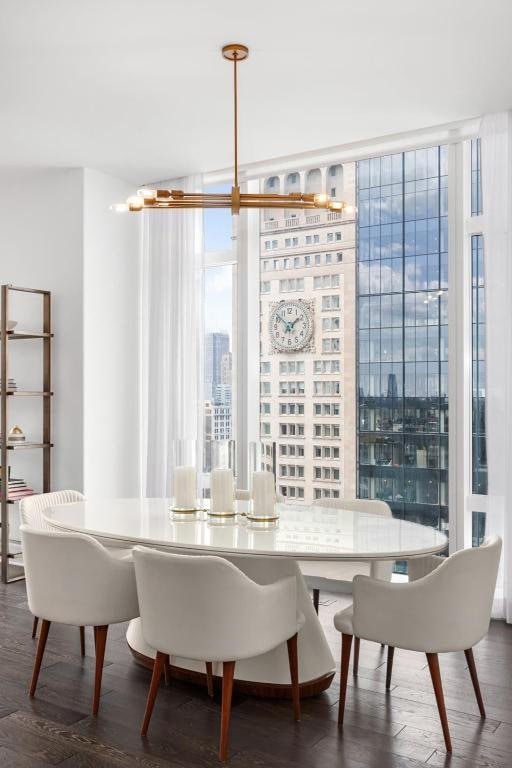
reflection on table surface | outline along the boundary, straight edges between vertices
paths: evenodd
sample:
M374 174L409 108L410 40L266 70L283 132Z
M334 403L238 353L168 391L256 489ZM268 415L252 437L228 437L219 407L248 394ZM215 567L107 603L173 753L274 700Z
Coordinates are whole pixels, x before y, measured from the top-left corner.
M202 512L199 519L173 519L170 499L107 499L86 501L52 507L46 514L56 526L69 530L76 530L133 543L145 543L192 549L206 549L216 552L227 551L301 558L342 560L359 559L398 559L441 551L447 544L446 536L438 530L407 521L350 510L286 504L275 505L280 519L276 526L267 530L257 530L247 523L244 513L250 511L248 502L236 501L238 516L219 521Z

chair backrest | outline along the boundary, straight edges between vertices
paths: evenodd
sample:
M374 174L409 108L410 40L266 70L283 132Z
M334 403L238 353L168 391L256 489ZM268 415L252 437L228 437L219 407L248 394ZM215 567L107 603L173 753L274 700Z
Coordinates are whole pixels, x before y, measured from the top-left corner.
M349 510L365 512L371 514L387 517L391 517L392 513L390 507L386 502L376 499L351 499L345 498L341 499L327 498L314 500L315 506Z
M29 609L34 615L46 620L75 625L102 625L129 620L138 616L138 604L133 563L116 559L109 554L108 550L93 538L84 534L41 530L22 525L20 529L21 533Z
M85 497L80 492L72 490L59 491L25 497L20 503L20 521L22 525L26 525L32 528L43 530L55 530L52 526L46 522L43 516L45 511L50 507L73 502L83 501Z
M432 612L437 618L433 632L438 632L443 642L447 642L451 649L467 649L479 642L488 630L502 547L502 540L496 535L485 540L480 547L461 550L454 553L427 576L409 585L410 588L423 584L426 592L422 600L427 601Z
M238 500L249 501L251 497L251 493L250 490L244 489L235 489L235 499ZM280 493L276 491L276 503L282 503L285 501L285 497Z
M456 552L426 576L410 583L386 584L381 585L367 578L358 576L354 580L354 633L359 637L411 650L434 652L446 652L470 649L485 636L489 625L502 545L501 538L494 536L485 541L479 548L469 548Z
M314 501L314 505L320 507L358 511L384 517L392 517L392 513L389 506L386 502L376 499L353 499L345 498L341 499L327 498L323 498ZM391 581L393 566L393 561L375 561L371 563L371 577L386 581Z
M297 632L296 593L296 577L289 577L269 585L258 585L230 562L220 557L171 554L136 546L133 551L143 635L146 642L155 649L172 655L205 661L231 661L260 655L276 647Z

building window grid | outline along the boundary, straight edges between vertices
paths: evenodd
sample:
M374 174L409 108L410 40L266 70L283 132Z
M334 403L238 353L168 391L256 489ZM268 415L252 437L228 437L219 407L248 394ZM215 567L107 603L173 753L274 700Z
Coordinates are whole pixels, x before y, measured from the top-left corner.
M446 331L447 315L447 150L444 146L371 159L358 164L358 365L359 369L358 436L358 487L360 496L382 498L390 504L394 514L445 529L447 525L448 444L447 359ZM370 305L379 310L378 322L372 323Z
M485 333L484 278L484 249L483 234L471 236L472 286L472 300L471 304L472 326L472 471L472 492L476 494L487 495L487 488L486 426L485 421L485 396L486 392L485 375Z
M471 216L478 216L483 214L482 199L481 170L481 138L476 138L471 141Z

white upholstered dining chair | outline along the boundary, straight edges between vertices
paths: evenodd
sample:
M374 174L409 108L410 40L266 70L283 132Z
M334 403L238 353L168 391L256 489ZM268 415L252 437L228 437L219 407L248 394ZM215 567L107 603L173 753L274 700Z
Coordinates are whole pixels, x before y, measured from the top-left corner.
M32 613L41 619L41 627L30 688L30 696L34 697L50 626L52 622L81 626L94 626L96 660L93 711L94 716L98 710L108 625L135 619L139 614L133 562L113 557L106 548L93 538L84 534L39 530L22 525L20 529L24 556L28 603Z
M341 594L351 594L353 578L358 574L370 576L387 581L391 580L393 565L392 561L387 561L367 563L363 562L344 562L300 561L299 565L307 586L313 593L313 601L316 612L319 612L320 590ZM384 517L392 518L392 513L390 507L386 502L374 499L342 499L324 498L315 500L314 505L318 507L364 512ZM353 674L358 675L358 667L360 639L356 636L354 646Z
M479 548L461 550L447 558L426 576L410 583L388 583L363 576L355 576L353 591L353 605L334 616L335 627L342 633L341 678L338 723L343 724L350 653L353 636L383 643L394 649L396 647L425 653L429 668L441 722L447 753L452 749L438 659L438 653L464 650L481 717L485 719L485 710L480 690L472 649L485 635L488 629L501 552L502 542L498 536L488 538Z
M44 517L44 512L49 508L53 506L81 501L85 498L80 492L73 490L65 490L48 493L32 495L21 500L19 505L20 519L20 524L39 530L55 530ZM79 627L80 637L81 655L85 657L85 637L84 626ZM32 638L36 638L39 618L35 614L33 620Z
M235 661L261 655L287 642L295 720L300 720L300 697L298 673L297 634L304 622L304 616L297 612L296 578L289 577L268 585L257 584L230 562L217 556L183 555L161 552L143 547L135 547L133 554L135 566L142 630L145 642L157 651L141 733L144 737L147 733L162 673L171 655L207 662L223 662L221 725L219 757L223 762L227 757L229 726Z
M57 530L48 521L44 513L52 507L64 504L85 501L85 495L75 490L63 490L29 496L21 500L19 508L20 514L20 523L34 529L41 530ZM131 556L131 548L127 549L106 546L114 557L125 559ZM85 656L85 636L84 627L80 626L80 637L81 655ZM32 634L32 638L36 638L39 617L34 614Z

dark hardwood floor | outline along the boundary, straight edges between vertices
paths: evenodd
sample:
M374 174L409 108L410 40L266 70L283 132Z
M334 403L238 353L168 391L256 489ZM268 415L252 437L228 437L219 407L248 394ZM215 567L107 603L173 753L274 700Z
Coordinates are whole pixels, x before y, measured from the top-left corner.
M231 725L229 765L238 768L310 766L316 768L418 768L425 765L458 768L512 767L512 627L493 621L488 637L475 648L475 657L488 717L484 722L480 719L464 654L441 655L441 669L453 744L453 757L446 755L425 655L396 650L390 693L385 690L385 652L376 644L361 641L358 679L354 679L350 670L344 730L337 729L338 676L326 694L302 701L302 721L294 723L291 702L235 697ZM159 692L147 740L138 736L151 674L134 663L125 642L123 626L110 627L99 718L91 716L94 666L92 629L86 629L86 659L81 659L77 628L52 625L36 697L31 701L27 694L36 642L31 639L32 618L27 609L24 582L0 587L0 768L36 768L53 764L67 768L108 768L115 766L202 768L218 766L219 696L210 700L205 689L175 681ZM340 637L332 625L332 615L342 604L325 594L319 612L339 667Z

